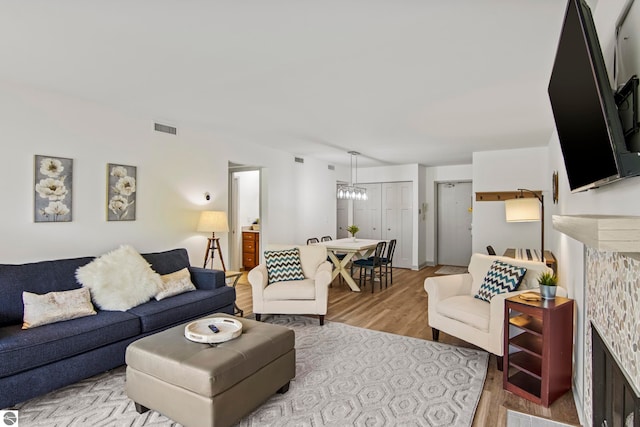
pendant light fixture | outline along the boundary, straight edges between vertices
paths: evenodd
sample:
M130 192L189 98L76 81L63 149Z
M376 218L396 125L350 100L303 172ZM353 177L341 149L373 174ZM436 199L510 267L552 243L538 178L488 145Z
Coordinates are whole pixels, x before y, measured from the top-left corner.
M367 200L367 194L366 189L362 187L358 187L353 185L353 161L355 156L356 164L356 185L357 183L357 157L360 153L356 151L351 151L347 152L351 155L350 168L350 181L349 185L342 185L338 186L337 193L337 199L358 200Z

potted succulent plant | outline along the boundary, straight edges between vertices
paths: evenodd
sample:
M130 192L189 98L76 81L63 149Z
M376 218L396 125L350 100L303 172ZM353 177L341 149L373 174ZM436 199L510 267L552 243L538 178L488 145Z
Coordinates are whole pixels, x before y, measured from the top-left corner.
M356 242L356 233L359 232L359 227L355 225L351 225L346 229L352 236L352 241Z
M544 272L539 275L537 279L539 284L541 297L546 300L551 300L555 299L557 287L558 278L554 273Z

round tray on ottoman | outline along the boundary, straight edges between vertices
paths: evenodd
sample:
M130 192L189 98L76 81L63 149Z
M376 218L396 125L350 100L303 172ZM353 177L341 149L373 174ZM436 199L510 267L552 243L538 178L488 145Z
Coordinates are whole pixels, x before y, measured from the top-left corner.
M186 325L184 330L184 334L186 338L192 341L202 343L221 343L236 338L242 334L242 323L237 320L223 317L213 317L192 322ZM214 332L209 326L212 325L220 332Z

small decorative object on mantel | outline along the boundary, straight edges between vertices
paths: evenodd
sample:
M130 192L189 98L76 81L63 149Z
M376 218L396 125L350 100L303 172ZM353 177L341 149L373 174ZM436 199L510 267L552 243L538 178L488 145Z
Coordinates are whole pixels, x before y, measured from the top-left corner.
M36 155L34 171L35 188L34 211L34 222L70 222L72 219L72 171L73 159L48 156Z
M359 232L359 227L356 225L351 225L346 229L352 236L352 241L356 242L356 233Z
M136 167L116 164L107 164L107 181L108 185L107 192L108 199L107 204L107 221L123 221L136 219L136 194L137 189L136 184Z
M539 275L537 280L539 284L541 298L547 300L554 300L556 295L557 285L558 279L556 275L548 272L544 272Z

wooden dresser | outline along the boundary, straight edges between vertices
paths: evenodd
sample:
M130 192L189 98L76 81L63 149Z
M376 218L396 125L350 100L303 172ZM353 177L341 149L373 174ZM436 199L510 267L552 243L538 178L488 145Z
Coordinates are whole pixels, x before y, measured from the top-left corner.
M243 251L243 266L244 270L248 271L258 265L260 260L259 251L260 244L259 243L260 234L256 231L242 231Z

